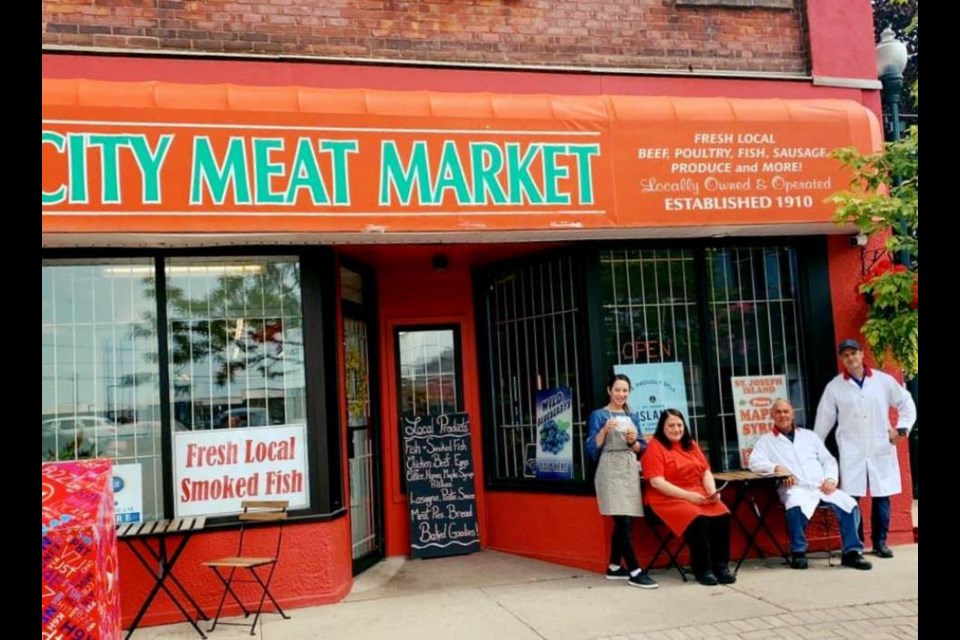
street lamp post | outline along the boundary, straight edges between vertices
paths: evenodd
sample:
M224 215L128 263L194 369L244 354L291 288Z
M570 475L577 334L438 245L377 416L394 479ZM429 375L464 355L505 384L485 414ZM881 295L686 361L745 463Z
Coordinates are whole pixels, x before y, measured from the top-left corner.
M877 73L882 85L882 100L883 110L888 116L887 122L889 126L884 128L888 133L888 141L897 142L901 136L900 113L900 100L903 87L903 72L907 66L908 54L906 45L895 37L894 31L888 26L881 34L879 42L876 47L876 55Z
M903 75L908 59L908 52L905 43L897 39L892 28L888 26L880 35L880 40L876 46L876 55L877 73L882 85L881 94L882 110L886 118L884 129L888 142L897 142L901 139L900 103L903 87ZM910 454L914 485L913 489L914 497L918 497L918 422L910 440ZM906 384L919 411L918 394L918 375ZM898 261L909 268L911 264L911 258L908 250L902 248L897 257ZM897 232L903 234L910 233L903 222ZM900 185L900 177L894 174L893 179L895 187Z

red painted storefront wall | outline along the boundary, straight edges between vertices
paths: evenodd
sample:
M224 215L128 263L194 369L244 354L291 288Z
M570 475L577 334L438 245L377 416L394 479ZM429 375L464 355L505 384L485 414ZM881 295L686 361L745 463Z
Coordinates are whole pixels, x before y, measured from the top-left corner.
M285 526L283 547L270 590L284 607L299 607L332 603L342 600L348 594L352 579L350 534L348 518L343 517L331 522L296 524L289 523ZM232 530L204 533L193 537L176 565L176 574L208 615L213 616L223 588L210 570L202 566L201 562L236 554L239 530ZM121 602L124 629L129 625L154 582L125 545L119 545ZM143 621L143 625L183 622L181 616L161 591ZM225 607L226 615L239 615L239 607Z
M472 418L480 532L484 547L599 571L606 560L610 524L598 515L594 498L534 493L490 491L484 490L479 388L470 261L455 248L444 247L452 265L444 273L433 272L427 260L385 260L378 266L383 447L386 554L406 555L409 541L404 497L400 490L393 330L397 325L460 322L463 356L465 404ZM85 56L42 54L42 78L84 78L117 81L150 81L442 91L492 91L510 93L603 94L851 99L879 112L879 92L816 85L806 80L762 80L572 74L356 66L277 62ZM290 525L272 590L284 606L303 606L340 601L352 584L349 518L343 517L330 522ZM824 77L872 79L869 2L839 3L829 0L807 2L812 73ZM855 335L866 311L854 290L860 271L859 251L849 247L845 236L830 239L828 259L837 337ZM200 565L203 560L233 552L236 531L196 535L178 565L179 575L208 610L219 595L214 577ZM122 604L126 624L151 584L129 552L121 548ZM911 540L909 495L905 493L895 499L890 541L894 544ZM144 623L149 624L177 620L177 614L162 596ZM641 562L648 560L653 544L645 527L635 527ZM905 488L911 486L905 445L900 446ZM735 534L734 546L743 544ZM809 390L816 398L821 390Z

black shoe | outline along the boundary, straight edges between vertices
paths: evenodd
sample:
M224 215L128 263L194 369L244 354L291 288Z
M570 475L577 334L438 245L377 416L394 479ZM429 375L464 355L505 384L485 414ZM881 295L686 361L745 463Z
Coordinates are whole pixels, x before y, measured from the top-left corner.
M608 567L606 573L606 579L611 580L626 580L630 579L630 571L623 567L619 567L616 569L612 569Z
M841 561L842 566L848 567L860 570L869 570L872 568L872 564L864 558L862 553L859 551L853 551L843 554Z
M710 586L716 586L719 582L717 576L713 572L708 570L702 573L695 575L696 579L701 585Z
M878 544L874 544L872 553L878 557L887 559L894 557L894 552L885 544L882 543Z
M731 572L727 566L722 566L715 569L714 573L719 583L725 585L734 584L738 578Z
M645 589L655 589L659 587L659 585L656 581L652 579L646 571L641 571L635 575L629 577L629 585Z
M805 553L792 553L789 560L789 564L791 568L801 570L806 570L808 567L808 561Z

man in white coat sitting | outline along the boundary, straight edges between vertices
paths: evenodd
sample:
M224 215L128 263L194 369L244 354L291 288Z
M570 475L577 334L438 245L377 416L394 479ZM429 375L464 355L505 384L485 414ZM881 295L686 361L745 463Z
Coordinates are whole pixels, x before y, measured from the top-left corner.
M758 474L791 474L781 482L779 489L780 499L785 504L791 555L790 566L795 569L806 569L808 565L806 556L807 546L805 531L808 523L821 501L831 506L839 522L842 541L842 565L867 571L873 567L863 556L863 544L858 532L860 511L855 499L837 488L838 478L838 465L819 437L811 431L794 427L794 408L787 400L777 399L771 407L774 429L760 438L749 456L749 469Z

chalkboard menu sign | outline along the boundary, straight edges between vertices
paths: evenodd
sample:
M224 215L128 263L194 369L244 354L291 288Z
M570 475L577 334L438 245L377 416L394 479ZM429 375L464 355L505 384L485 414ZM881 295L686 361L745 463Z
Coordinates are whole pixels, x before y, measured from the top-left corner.
M402 417L405 472L411 532L411 557L425 558L467 554L480 550L476 511L473 464L470 442L470 423L468 413Z

